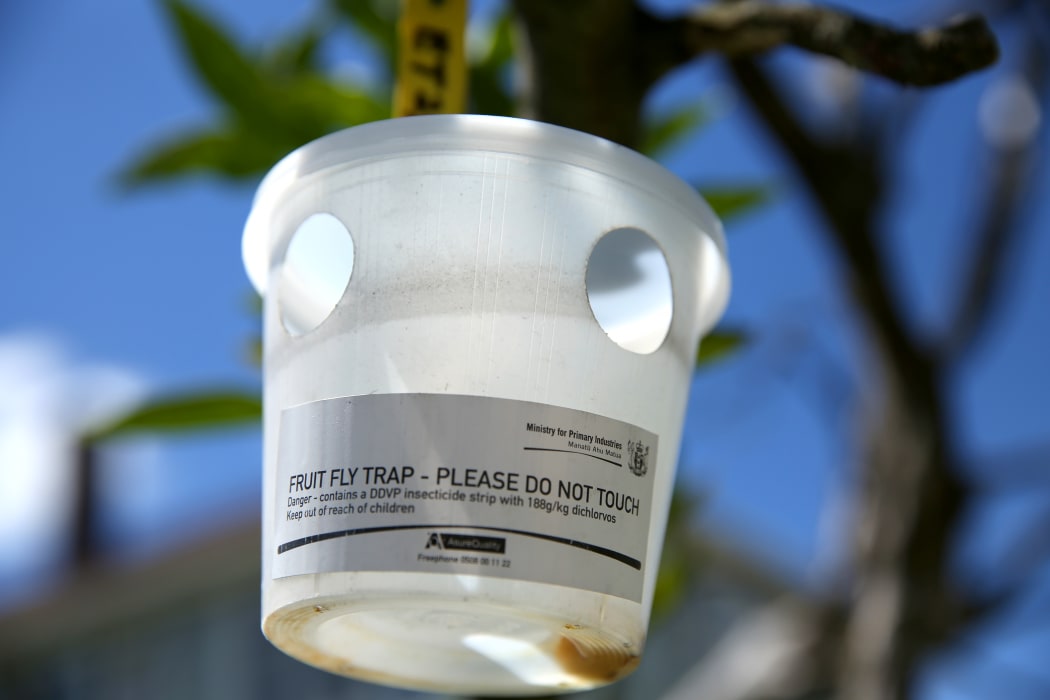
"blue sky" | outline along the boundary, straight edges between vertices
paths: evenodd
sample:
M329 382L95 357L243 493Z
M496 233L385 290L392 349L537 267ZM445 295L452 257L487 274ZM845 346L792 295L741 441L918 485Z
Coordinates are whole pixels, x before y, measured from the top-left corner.
M0 604L53 577L61 562L70 434L153 393L211 385L258 387L258 374L245 360L245 346L257 327L240 258L240 234L254 188L202 179L128 193L119 190L114 176L144 147L209 120L214 108L186 69L155 1L47 1L0 3L0 133L3 254L0 258L0 522ZM658 110L701 94L715 107L716 119L665 162L690 183L773 182L781 188L775 203L728 226L734 287L726 322L752 330L756 340L740 355L696 377L682 453L681 478L704 496L703 523L742 541L800 581L816 581L832 562L842 509L832 507L855 460L857 419L846 410L866 389L863 359L835 260L823 244L819 218L793 182L786 164L736 101L716 66L707 64L678 73L655 92L651 107ZM927 94L913 128L903 134L885 241L899 264L898 287L917 329L938 329L954 298L953 273L964 261L984 153L978 108L1009 65ZM955 424L965 455L977 466L1000 468L1004 455L1027 450L1045 464L1050 451L1049 358L1050 242L1050 197L1041 197L1010 257L1011 278L991 333L953 382ZM260 435L251 431L166 442L139 440L109 449L103 484L108 530L120 556L141 556L256 513L259 494ZM305 17L310 3L212 1L204 4L246 43L262 41ZM1037 491L989 503L964 558L974 571L992 565L1005 533L1050 501ZM807 63L805 79L786 87L823 99L841 74ZM364 53L343 47L340 70L359 73ZM907 20L911 2L881 3L882 16ZM845 403L829 400L828 385L842 390ZM797 67L799 57L780 56L780 67ZM896 88L878 87L875 98L893 95Z

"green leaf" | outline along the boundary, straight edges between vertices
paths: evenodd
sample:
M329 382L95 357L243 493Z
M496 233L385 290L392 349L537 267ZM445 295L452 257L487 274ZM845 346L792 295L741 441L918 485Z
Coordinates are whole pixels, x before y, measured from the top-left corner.
M257 66L248 59L221 30L181 0L168 0L168 7L190 60L204 81L232 112L224 127L186 135L160 145L140 156L120 177L122 184L130 187L191 174L207 173L233 178L255 177L265 172L282 157L299 146L339 129L389 117L390 103L356 87L332 81L317 73L313 66L318 44L325 33L317 27L301 30Z
M513 116L516 112L515 101L506 86L507 69L513 56L513 35L511 17L509 13L505 13L497 21L492 30L489 49L481 59L469 67L469 83L471 110L476 113L503 116Z
M688 563L681 553L677 552L672 546L666 544L662 553L654 591L652 614L653 619L662 620L682 603L689 589L691 582L691 574Z
M733 187L722 187L700 188L700 193L712 208L717 216L724 221L730 218L736 217L749 212L768 202L773 198L775 191L773 187L768 185L744 185Z
M499 67L505 67L513 58L514 54L512 14L505 11L497 20L493 27L491 41L489 49L483 60L488 64Z
M277 142L256 137L243 130L191 133L149 150L120 174L119 180L123 186L131 188L190 174L208 173L235 178L243 178L256 176L265 172L286 153L298 144L291 142Z
M701 105L691 104L660 116L649 122L644 126L641 140L640 151L652 157L661 154L690 134L689 133L706 122L708 118L707 111Z
M93 432L87 439L93 441L121 438L142 434L159 433L164 434L183 433L256 424L261 420L261 400L257 395L234 391L212 392L160 398L145 404L109 425Z
M288 76L316 72L318 68L318 53L325 36L325 32L317 26L309 26L284 39L268 52L264 60L263 71L270 74Z
M389 75L394 75L395 71L397 51L397 19L400 3L395 0L331 0L332 5L336 11L349 20L354 26L359 31L378 48L386 65Z
M684 490L682 486L677 486L673 493L667 520L666 531L654 593L653 610L653 618L659 620L675 610L680 605L694 582L697 567L690 545L692 533L692 521L699 506L698 499Z
M389 110L361 90L335 83L309 69L321 37L315 30L307 29L304 34L293 38L289 55L255 63L215 24L182 0L168 0L167 4L183 45L195 70L209 88L236 116L236 120L245 130L281 141L284 151L337 129L385 117Z
M246 343L243 357L247 364L256 368L261 368L263 361L263 344L261 338L254 337Z
M749 340L749 336L743 331L722 329L714 331L706 336L701 340L697 356L697 366L703 366L724 359L736 351Z
M336 83L316 74L302 75L275 88L275 99L281 104L290 129L295 129L301 143L321 136L334 130L386 118L390 115L389 101L382 101L364 91L351 86Z
M256 121L269 110L265 95L265 85L257 67L236 45L232 39L210 19L182 0L167 0L166 5L183 47L197 74L214 95L222 101L244 120L248 122Z

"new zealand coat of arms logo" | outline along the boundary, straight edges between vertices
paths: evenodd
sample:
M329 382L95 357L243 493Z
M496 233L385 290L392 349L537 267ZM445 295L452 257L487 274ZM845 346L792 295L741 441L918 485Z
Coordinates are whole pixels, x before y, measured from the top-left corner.
M645 445L640 441L628 441L627 448L628 465L632 473L640 477L645 475L648 470L648 466L649 446Z

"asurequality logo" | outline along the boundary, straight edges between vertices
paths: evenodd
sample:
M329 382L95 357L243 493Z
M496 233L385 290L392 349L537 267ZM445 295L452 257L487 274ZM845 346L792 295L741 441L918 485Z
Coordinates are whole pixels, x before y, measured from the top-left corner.
M469 534L443 533L431 532L427 538L425 549L475 551L502 554L506 551L506 538L491 537Z

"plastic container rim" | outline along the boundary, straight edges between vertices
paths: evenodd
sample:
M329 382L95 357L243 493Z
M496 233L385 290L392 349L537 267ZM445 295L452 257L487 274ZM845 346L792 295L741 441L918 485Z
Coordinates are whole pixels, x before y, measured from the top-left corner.
M456 114L406 117L367 123L330 134L303 145L283 158L267 173L258 187L242 238L242 254L248 276L259 294L265 294L273 244L268 235L270 211L285 193L308 176L394 155L447 151L476 151L508 154L564 163L584 168L624 181L674 205L698 221L702 230L716 245L722 257L726 259L726 243L721 224L709 206L695 190L661 165L640 153L600 137L560 126L520 118Z

